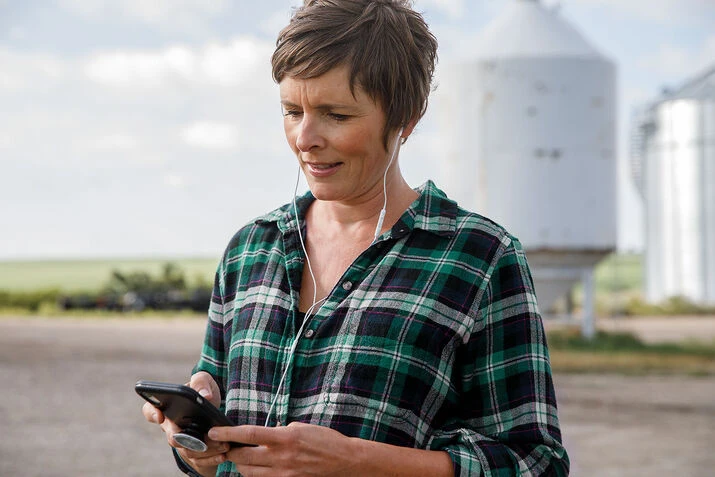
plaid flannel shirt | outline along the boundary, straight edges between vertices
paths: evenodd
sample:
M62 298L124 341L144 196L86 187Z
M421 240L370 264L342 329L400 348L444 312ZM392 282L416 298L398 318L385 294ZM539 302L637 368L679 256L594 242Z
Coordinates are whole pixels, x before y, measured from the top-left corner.
M421 195L393 226L351 264L316 314L308 318L269 424L282 425L295 421L330 427L350 436L402 446L447 451L454 462L455 476L568 475L569 462L561 438L547 347L527 262L519 242L494 222L460 208L429 181L417 190ZM298 302L304 259L297 231L298 225L291 203L260 218L240 230L230 242L218 268L202 355L194 371L204 370L214 376L222 391L222 407L235 424L263 425L276 392L298 329ZM297 201L301 224L313 196L308 193ZM218 476L239 476L230 461L219 466Z

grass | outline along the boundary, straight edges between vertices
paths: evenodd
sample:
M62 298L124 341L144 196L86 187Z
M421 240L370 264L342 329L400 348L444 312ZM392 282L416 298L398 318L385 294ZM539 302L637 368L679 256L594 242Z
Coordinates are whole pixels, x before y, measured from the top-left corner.
M165 263L170 262L177 264L189 281L201 280L212 284L215 270L219 257L213 258L146 259L102 259L78 260L10 261L0 262L0 289L16 292L28 292L38 290L56 289L64 292L97 291L108 281L113 270L118 270L122 272L143 271L155 275L160 273Z
M643 282L643 273L642 256L639 254L611 254L598 264L594 271L594 279L596 291L601 293L628 292L640 292Z
M209 258L124 259L48 260L0 261L0 290L25 291L56 288L65 291L96 291L109 277L110 272L115 269L123 272L144 271L153 275L159 273L163 265L168 262L176 263L186 273L187 277L192 278L198 275L211 282L219 257ZM595 269L595 282L598 295L617 292L622 293L640 292L642 278L641 255L635 254L617 255L613 254L602 261Z
M646 344L630 333L614 333L598 332L592 341L581 337L580 331L575 328L548 332L548 340L552 367L555 372L568 373L609 373L632 374L682 374L702 376L707 375L715 375L715 342L708 344L700 343L668 343Z
M642 256L638 254L617 254L613 253L602 260L594 269L595 304L596 314L609 316L626 314L630 303L634 300L642 299L643 291L643 273ZM581 282L577 282L573 290L573 298L576 308L580 308L583 301L583 288ZM565 304L565 299L562 299L558 306L562 308Z
M715 360L700 356L678 355L665 355L654 353L615 352L610 354L556 350L550 351L552 369L556 373L591 374L605 374L646 375L652 374L666 375L715 376Z

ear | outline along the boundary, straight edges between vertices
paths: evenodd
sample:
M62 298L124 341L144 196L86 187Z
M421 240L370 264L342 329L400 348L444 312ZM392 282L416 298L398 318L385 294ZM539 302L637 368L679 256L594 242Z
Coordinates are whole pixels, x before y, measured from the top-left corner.
M411 134L416 126L419 120L420 119L413 119L408 122L404 127L401 134L402 140L403 144Z

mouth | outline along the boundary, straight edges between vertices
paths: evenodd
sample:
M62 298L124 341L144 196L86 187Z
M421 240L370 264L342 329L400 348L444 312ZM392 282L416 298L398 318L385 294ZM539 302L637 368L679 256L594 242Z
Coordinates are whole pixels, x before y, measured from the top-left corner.
M342 162L324 163L306 162L305 164L308 172L317 177L324 177L330 175L338 170L343 164Z

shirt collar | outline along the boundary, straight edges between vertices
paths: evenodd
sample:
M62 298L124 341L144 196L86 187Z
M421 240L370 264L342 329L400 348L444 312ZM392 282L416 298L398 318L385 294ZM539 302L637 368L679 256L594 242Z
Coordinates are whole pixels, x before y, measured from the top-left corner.
M456 230L456 220L458 209L457 203L448 198L445 193L441 190L430 180L429 180L415 190L421 195L408 209L401 219L405 222L409 229L421 229L441 236L450 237L454 235Z
M420 195L405 212L396 226L401 225L404 232L414 229L419 229L449 238L454 235L456 228L456 219L458 208L457 203L448 198L445 193L436 186L433 181L429 180L415 189ZM282 233L297 229L297 225L292 201L282 207L257 218L254 223L276 223ZM309 191L296 199L299 217L303 218L309 206L315 199L313 194Z

